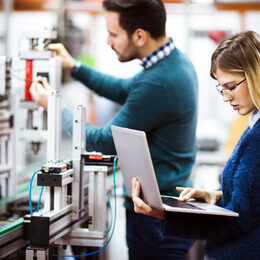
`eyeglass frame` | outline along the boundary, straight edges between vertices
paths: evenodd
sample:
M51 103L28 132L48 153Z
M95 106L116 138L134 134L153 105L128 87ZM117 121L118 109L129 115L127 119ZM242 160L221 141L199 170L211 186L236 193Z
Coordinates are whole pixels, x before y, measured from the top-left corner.
M222 89L224 88L220 85L216 85L216 88L219 94L223 96L225 96L224 90L225 91L230 91L232 93L231 91L234 90L234 89L245 81L246 81L246 78L243 79L243 80L236 84L235 84L232 86L226 89ZM220 89L219 91L219 87L222 87L221 91Z

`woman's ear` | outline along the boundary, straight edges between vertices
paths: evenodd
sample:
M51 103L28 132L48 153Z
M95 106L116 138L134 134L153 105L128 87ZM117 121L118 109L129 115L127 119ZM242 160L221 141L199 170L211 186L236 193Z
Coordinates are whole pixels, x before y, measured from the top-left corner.
M136 29L132 36L132 39L134 43L137 46L135 47L139 47L139 48L144 46L147 42L149 35L148 37L148 32L142 29L138 28L139 29Z

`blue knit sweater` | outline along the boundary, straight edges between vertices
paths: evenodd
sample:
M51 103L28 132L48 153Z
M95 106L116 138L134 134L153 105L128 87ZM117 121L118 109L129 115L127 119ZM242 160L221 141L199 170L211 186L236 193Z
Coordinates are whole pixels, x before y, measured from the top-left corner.
M88 151L97 151L106 154L115 154L115 149L110 126L115 125L145 131L147 135L148 142L160 190L165 194L174 194L176 191L175 187L179 185L187 185L192 166L194 162L196 150L196 135L197 109L197 77L193 66L187 57L179 50L176 47L171 54L159 61L151 67L143 71L132 78L126 79L122 79L103 74L94 70L87 66L81 65L78 71L72 75L98 94L118 103L122 105L122 107L109 124L103 127L98 127L88 124L86 128L86 142Z
M239 217L237 218L196 215L190 214L184 214L166 213L166 220L163 222L166 234L177 235L190 238L199 239L207 239L206 250L207 255L216 259L223 260L230 260L234 259L238 260L251 259L253 260L260 259L260 119L252 129L247 128L237 145L231 157L224 168L222 189L223 193L223 197L219 204L221 206L239 213Z

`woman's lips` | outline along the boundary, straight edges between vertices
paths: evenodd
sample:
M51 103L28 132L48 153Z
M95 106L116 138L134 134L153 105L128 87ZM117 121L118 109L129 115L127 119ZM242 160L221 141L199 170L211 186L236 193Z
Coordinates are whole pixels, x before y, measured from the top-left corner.
M235 110L239 110L239 105L232 105L233 109Z

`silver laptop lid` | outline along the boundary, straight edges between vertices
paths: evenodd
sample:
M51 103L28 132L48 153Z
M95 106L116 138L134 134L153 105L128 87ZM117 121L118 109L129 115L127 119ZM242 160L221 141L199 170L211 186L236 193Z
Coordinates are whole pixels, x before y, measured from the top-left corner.
M142 188L142 193L144 201L148 203L151 206L158 209L163 210L162 202L155 174L145 133L144 132L115 126L111 126L112 133L118 157L118 163L121 169L127 193L129 197L131 197L132 189L132 178L137 177L141 184Z

